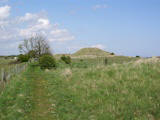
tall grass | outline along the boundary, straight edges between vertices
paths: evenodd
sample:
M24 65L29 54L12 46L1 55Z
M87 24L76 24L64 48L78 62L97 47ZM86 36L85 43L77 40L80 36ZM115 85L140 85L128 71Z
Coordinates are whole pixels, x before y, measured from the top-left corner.
M35 83L39 83L38 87L39 86L43 86L37 80L39 80L38 75L43 79L43 84L46 92L47 99L49 103L49 111L53 117L57 120L158 120L160 117L160 95L159 97L160 89L160 63L159 59L141 59L133 62L126 62L122 64L110 64L106 66L97 64L92 67L89 65L86 67L78 67L68 66L61 62L61 66L54 70L48 71L43 71L36 67L30 69L21 76L18 76L13 79L10 84L8 84L4 92L0 97L0 119L5 120L13 120L15 119L30 120L34 119L30 115L36 107L35 106L36 102L33 98L36 93ZM37 103L40 99L42 97L38 97ZM47 112L41 109L43 113ZM38 105L42 103L40 101Z
M110 120L154 120L160 118L160 95L159 97L160 89L160 62L155 62L151 61L145 62L140 62L142 63L136 62L124 64L118 64L110 65L106 67L84 68L73 68L69 70L63 69L58 69L55 71L49 72L45 75L50 84L48 88L50 91L51 96L54 107L54 114L57 119L64 120Z
M28 71L24 72L26 73L22 73L13 77L9 84L7 84L5 89L0 95L0 120L31 120L33 119L29 118L28 114L30 114L30 113L33 108L32 95L33 97L32 93L34 86L34 84L32 84L33 79L28 79L26 81L26 75L29 78L31 77L28 75Z
M4 88L6 83L8 83L8 82L11 78L12 76L16 75L25 70L25 69L27 65L26 63L16 64L10 64L8 63L13 62L13 60L9 60L1 59L0 62L0 94Z
M61 68L63 68L71 66L73 68L88 68L98 66L102 66L106 65L105 60L106 58L107 60L107 65L115 64L119 64L131 62L138 60L140 58L136 58L132 57L132 58L121 56L115 56L113 57L104 57L88 58L72 58L72 62L71 65L65 65L63 61L59 60L58 63L58 65L57 66Z

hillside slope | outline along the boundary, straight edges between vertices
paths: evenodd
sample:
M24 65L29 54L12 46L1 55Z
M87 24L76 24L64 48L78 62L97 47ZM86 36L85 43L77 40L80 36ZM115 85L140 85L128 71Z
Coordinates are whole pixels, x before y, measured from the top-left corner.
M105 51L98 48L83 48L81 49L75 53L71 55L74 56L88 56L92 57L101 56L110 56L110 53Z

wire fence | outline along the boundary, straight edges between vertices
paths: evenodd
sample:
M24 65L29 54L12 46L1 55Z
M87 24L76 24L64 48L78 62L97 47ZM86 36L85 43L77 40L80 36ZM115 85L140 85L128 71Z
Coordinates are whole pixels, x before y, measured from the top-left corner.
M1 92L5 87L5 86L10 80L12 76L19 74L24 71L27 67L27 63L24 63L22 64L8 65L0 68L0 94Z

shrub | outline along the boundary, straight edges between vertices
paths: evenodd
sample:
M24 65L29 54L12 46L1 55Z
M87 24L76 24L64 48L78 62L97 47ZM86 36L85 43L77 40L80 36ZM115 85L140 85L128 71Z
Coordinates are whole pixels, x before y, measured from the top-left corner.
M8 59L10 57L6 56L5 55L4 59Z
M54 57L50 55L44 55L42 56L41 56L39 60L39 64L42 70L43 69L51 69L56 67L56 61Z
M83 62L83 59L80 59L81 62Z
M29 56L27 55L20 54L18 57L18 61L22 63L23 62L28 62L29 60Z
M72 57L68 56L63 55L61 58L61 60L65 62L67 64L71 64L71 58Z
M109 55L115 55L113 52Z
M141 57L137 55L136 57L139 58Z

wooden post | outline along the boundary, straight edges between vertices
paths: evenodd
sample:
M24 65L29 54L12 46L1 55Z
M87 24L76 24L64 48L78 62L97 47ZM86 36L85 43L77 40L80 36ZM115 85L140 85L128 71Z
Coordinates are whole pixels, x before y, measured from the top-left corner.
M1 74L2 74L1 79L2 82L6 82L7 81L6 76L7 78L7 74L5 70L3 68Z
M16 67L16 75L18 72L18 68L17 63L15 69Z
M1 82L3 82L4 74L4 69L2 67L1 72Z

